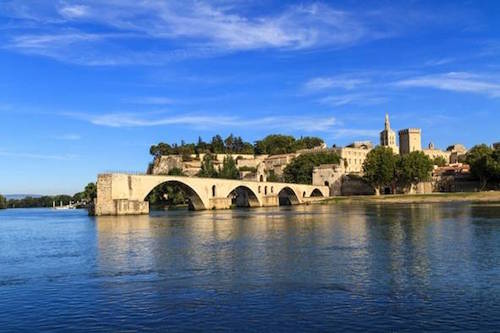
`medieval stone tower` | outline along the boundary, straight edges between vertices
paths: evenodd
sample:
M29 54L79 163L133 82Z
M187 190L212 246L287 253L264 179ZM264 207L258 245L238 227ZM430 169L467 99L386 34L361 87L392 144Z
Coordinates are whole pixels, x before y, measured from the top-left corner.
M415 128L409 128L405 129L399 131L399 133L400 155L404 155L414 151L422 151L421 140L421 129Z
M380 145L386 147L393 149L394 153L398 154L398 148L396 144L396 136L395 132L391 129L390 124L389 117L387 113L385 116L385 123L384 130L380 132Z

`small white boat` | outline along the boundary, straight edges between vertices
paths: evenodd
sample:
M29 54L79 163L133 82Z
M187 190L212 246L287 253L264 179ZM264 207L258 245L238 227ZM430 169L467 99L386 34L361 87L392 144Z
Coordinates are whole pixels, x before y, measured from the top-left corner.
M53 208L53 209L58 210L66 210L75 209L77 208L71 205L67 205L65 206L58 206Z
M63 205L62 201L61 201L59 206L56 206L55 201L53 203L53 209L56 210L65 210L76 209L76 208L70 200L70 203L67 205Z

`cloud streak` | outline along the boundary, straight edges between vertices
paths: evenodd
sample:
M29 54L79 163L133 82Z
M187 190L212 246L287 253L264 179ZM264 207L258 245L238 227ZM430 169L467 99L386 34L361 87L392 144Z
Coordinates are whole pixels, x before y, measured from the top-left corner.
M464 72L450 72L448 73L427 75L404 79L394 83L394 86L406 88L430 88L449 91L471 93L480 94L495 98L500 97L500 81L494 80L489 77L481 75Z
M372 95L364 93L355 93L351 94L330 95L323 97L318 101L322 104L335 107L347 105L349 104L354 105L367 106L381 104L387 102L388 99L385 97Z
M339 88L347 90L351 90L369 82L367 79L351 77L345 77L340 76L338 77L319 77L311 79L305 83L305 87L306 91L319 91L332 88Z
M273 49L283 51L292 51L322 48L342 48L373 40L392 37L401 32L382 13L365 15L361 12L352 12L337 9L322 3L281 7L276 13L248 14L228 2L218 3L190 0L178 2L121 0L104 2L95 0L86 1L85 5L60 2L33 3L23 0L11 1L4 4L3 15L17 20L19 28L7 29L5 48L25 53L46 56L57 60L85 65L161 64L169 61L195 57L203 57L243 51ZM37 33L29 33L27 28L37 27ZM141 42L131 48L133 40ZM100 29L90 29L91 25Z
M28 159L49 160L58 160L60 161L73 160L78 157L76 156L78 155L70 154L59 155L57 154L49 154L27 153L21 153L5 151L0 151L0 156L18 158Z
M410 90L424 88L463 93L483 95L489 98L500 98L500 81L495 74L487 74L463 72L451 72L428 74L403 72L383 73L372 72L345 74L334 76L323 76L310 79L303 84L302 89L308 95L312 95L317 103L333 107L342 107L347 105L368 106L382 104L390 101L391 97L401 93L401 89Z
M290 116L286 117L280 116L266 116L259 118L243 118L232 116L194 115L154 116L136 113L116 113L98 114L72 113L64 113L64 115L82 120L98 126L117 128L147 127L180 125L197 128L220 128L225 127L236 128L249 127L254 126L263 129L301 130L306 132L321 131L328 131L334 126L338 124L334 117L306 117Z

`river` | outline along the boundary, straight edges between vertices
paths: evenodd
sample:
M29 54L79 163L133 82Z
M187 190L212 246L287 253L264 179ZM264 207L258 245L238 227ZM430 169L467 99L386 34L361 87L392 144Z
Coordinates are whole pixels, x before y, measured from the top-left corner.
M55 211L48 209L13 209L0 211L0 331L100 332L131 331L287 331L469 331L482 330L499 331L500 325L500 204L453 204L323 205L218 211L180 211L154 212L147 216L119 217L87 217L85 210Z

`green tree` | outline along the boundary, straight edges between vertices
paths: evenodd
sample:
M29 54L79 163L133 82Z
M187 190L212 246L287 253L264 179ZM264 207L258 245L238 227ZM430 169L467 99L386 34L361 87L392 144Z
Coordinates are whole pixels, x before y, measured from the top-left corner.
M368 153L363 165L364 179L376 190L376 195L380 195L380 190L382 186L394 185L397 158L394 154L391 148L379 146L375 148Z
M174 154L173 148L168 144L161 142L157 145L152 145L150 148L150 154L154 156L154 157L158 157L163 155L167 155Z
M0 209L6 209L7 207L7 200L4 196L0 195Z
M97 198L97 187L95 183L91 182L86 185L84 189L84 198L89 202L93 202L94 199Z
M239 171L242 172L248 172L255 173L257 172L257 168L256 167L246 166L241 166L243 167L239 167Z
M488 184L489 181L497 181L500 177L500 154L484 144L474 146L474 147L469 150L466 156L466 161L470 166L471 170L471 174L479 179L480 183L480 189L484 190Z
M292 160L291 163L286 166L283 173L283 177L286 182L306 184L312 184L312 178L313 168L322 164L337 164L340 162L340 158L337 153L332 152L328 152L319 152L302 154Z
M237 149L236 144L236 139L233 134L230 134L224 141L225 152L228 153L233 153Z
M175 167L173 168L168 171L168 175L173 176L185 176L184 172L179 168Z
M284 182L283 177L277 175L274 171L275 170L270 170L268 173L267 177L267 181L270 182Z
M205 155L204 155L200 170L197 175L199 177L213 178L217 178L218 174L213 164L213 158L211 154L207 154Z
M405 189L406 189L412 185L415 185L421 182L430 180L433 167L433 161L421 151L414 151L406 155L401 156L398 160L396 164L396 178L398 185Z
M211 151L216 154L221 154L225 152L225 147L224 142L221 136L219 135L217 135L213 137L211 143Z
M445 158L441 156L438 156L434 158L432 162L433 162L433 164L439 167L442 167L446 165L447 163L447 162Z
M231 179L239 179L239 171L236 165L236 163L232 156L228 155L224 158L224 159L222 168L218 174L218 178Z
M279 135L275 134L276 135L269 135L260 141L256 141L255 150L256 154L268 154L273 155L280 154L289 153L293 151L293 145L296 139L292 136L283 135Z
M312 137L306 136L307 137L302 137L294 142L293 147L292 145L293 149L294 152L301 149L311 149L322 145L325 142L320 138L316 137Z

